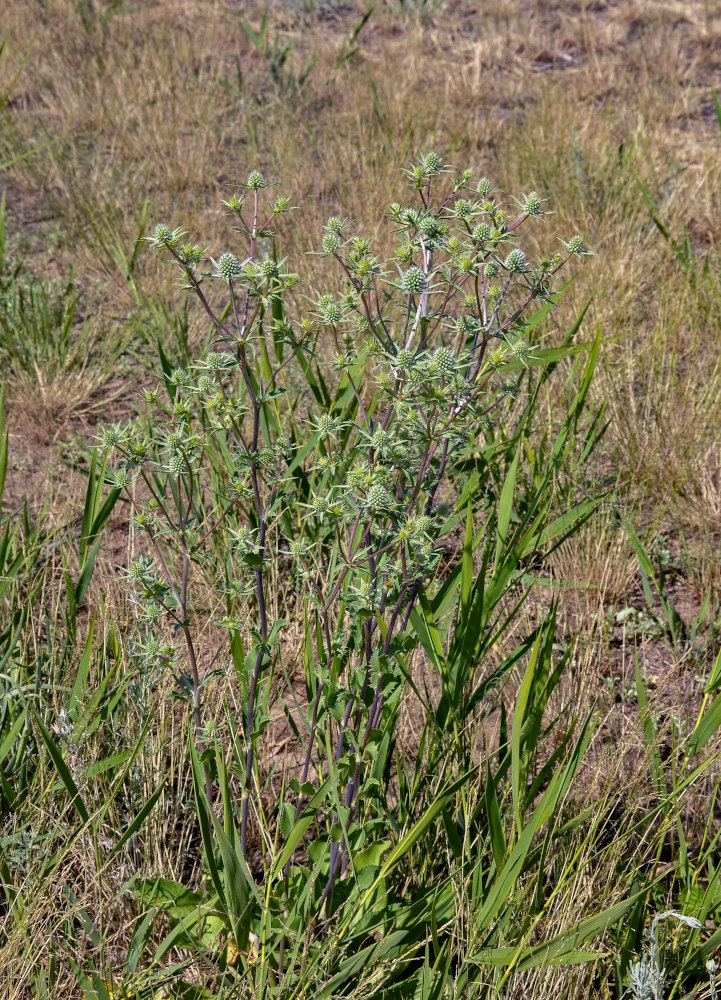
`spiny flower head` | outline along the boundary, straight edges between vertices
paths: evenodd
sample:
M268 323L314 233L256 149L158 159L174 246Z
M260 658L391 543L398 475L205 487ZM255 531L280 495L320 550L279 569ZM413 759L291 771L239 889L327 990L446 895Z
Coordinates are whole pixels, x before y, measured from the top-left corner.
M340 321L342 316L340 306L336 303L331 301L323 307L323 317L326 323L333 326L337 325Z
M317 427L319 434L324 437L334 434L337 428L337 422L330 414L323 414L318 418Z
M227 352L214 352L210 351L204 358L205 367L209 370L214 371L218 371L228 366L232 358Z
M169 377L170 383L175 386L181 386L185 385L190 381L190 377L187 371L183 367L178 367L173 371Z
M414 362L414 355L410 350L403 348L398 353L395 360L397 367L404 370L410 368Z
M172 476L177 477L181 476L186 470L187 466L183 455L176 452L172 455L170 457L168 465L168 470Z
M323 235L322 242L323 253L330 255L337 253L340 249L341 245L341 241L338 235L334 232L330 232Z
M457 218L462 219L466 219L472 216L473 212L473 208L471 202L467 199L459 199L455 202L454 209Z
M375 510L380 508L389 506L392 501L389 493L384 485L380 483L376 483L369 488L366 499L368 507Z
M431 152L422 157L422 165L424 173L428 175L436 173L441 169L442 161L439 155L435 152Z
M257 190L266 186L266 182L262 173L257 170L251 170L248 175L246 183L246 187L249 189Z
M580 256L584 251L584 242L581 235L576 234L570 239L566 245L570 253Z
M435 352L433 357L438 371L441 375L446 376L452 373L455 369L456 359L452 351L446 346L442 344Z
M490 225L486 222L482 222L475 226L471 234L472 240L477 243L483 243L489 239L491 231Z
M409 294L416 295L422 293L426 286L426 277L423 271L415 265L411 265L406 271L401 278L401 286L403 290Z
M239 260L232 252L226 251L220 257L217 263L217 276L229 284L241 274L241 266Z
M100 438L101 446L105 449L112 449L118 446L124 439L124 432L117 426L112 426L114 427L105 428L101 431Z
M478 182L476 188L477 193L485 197L489 195L492 189L492 184L488 177L482 177Z
M516 273L524 271L526 267L526 257L522 250L516 248L508 254L504 263L504 267L511 273Z
M279 271L277 262L271 258L267 258L259 263L259 269L262 276L267 279L273 278L278 276Z
M541 199L538 193L532 190L528 195L526 195L522 206L524 214L529 216L533 216L542 214L541 205Z

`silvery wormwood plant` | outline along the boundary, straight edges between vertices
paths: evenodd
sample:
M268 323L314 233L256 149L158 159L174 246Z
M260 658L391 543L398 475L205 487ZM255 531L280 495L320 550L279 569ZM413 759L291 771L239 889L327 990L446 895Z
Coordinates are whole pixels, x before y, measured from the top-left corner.
M192 707L196 744L205 763L205 796L212 802L208 721L204 716L203 689L213 675L234 664L244 711L240 850L248 855L249 802L257 792L258 745L267 722L272 670L281 657L281 631L289 622L269 611L278 606L313 619L314 668L305 723L309 736L293 816L298 818L311 770L340 774L344 792L335 802L335 824L346 832L333 838L323 900L332 892L364 783L364 766L385 713L394 711L402 677L398 663L414 642L408 623L421 586L438 572L444 537L458 521L449 515L457 499L458 465L520 388L516 374L532 350L525 337L524 313L537 300L549 300L553 278L571 257L587 253L578 235L539 260L531 261L518 240L527 222L544 218L541 198L534 192L505 203L487 178L453 170L429 152L406 170L413 194L407 203L393 203L386 213L396 245L386 260L354 224L338 217L328 219L317 250L337 270L338 284L328 292L313 295L277 255L275 224L291 207L287 197L268 197L269 184L257 169L226 205L245 250L211 257L199 246L184 243L183 231L158 224L149 242L178 268L183 288L198 298L214 331L211 347L195 364L164 368L161 387L144 392L149 414L132 426L106 429L102 444L114 452L115 482L126 494L147 551L129 567L138 606L137 657L157 670L177 661L177 678Z

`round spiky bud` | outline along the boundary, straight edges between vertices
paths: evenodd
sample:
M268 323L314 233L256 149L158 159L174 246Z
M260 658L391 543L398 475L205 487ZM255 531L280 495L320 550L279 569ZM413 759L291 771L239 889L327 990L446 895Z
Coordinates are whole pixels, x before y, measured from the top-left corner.
M422 164L424 173L429 174L439 171L442 163L440 156L434 152L430 152L423 157Z
M168 469L171 475L177 478L183 474L186 470L186 464L182 454L175 453L169 458Z
M230 357L227 352L209 352L205 357L205 364L208 369L212 371L219 371L226 367L230 359Z
M517 248L509 253L504 263L504 267L510 272L513 273L522 272L526 266L526 258L524 252Z
M341 246L341 241L337 234L333 232L329 232L324 235L322 239L322 246L324 254L334 254L338 252Z
M219 259L217 266L219 276L228 283L230 283L241 274L241 267L237 257L231 252L224 252Z
M311 509L316 516L320 516L326 513L328 508L328 502L325 496L319 495L313 495L311 502Z
M144 579L147 571L147 567L143 559L138 559L131 564L128 571L128 574L131 580L140 581Z
M519 360L524 361L529 356L530 350L529 346L523 339L519 337L510 344L511 348L514 354Z
M252 170L248 175L246 185L248 188L256 190L265 187L265 180L263 174L257 170Z
M499 270L497 263L494 261L489 261L484 268L484 273L487 278L494 278L498 276Z
M176 431L171 431L166 438L166 447L172 451L178 450L182 445L182 435Z
M127 470L121 469L115 474L115 488L120 489L129 487L131 483L131 477Z
M576 234L568 241L567 247L570 253L580 256L584 251L584 243L581 235Z
M434 360L438 371L442 376L446 376L450 374L454 371L456 361L455 356L451 350L446 346L442 345L434 352Z
M323 437L327 437L329 435L334 433L335 429L335 421L329 414L324 414L319 417L317 426L319 434Z
M336 235L340 235L344 225L342 220L337 217L333 216L326 221L326 228L328 232Z
M410 350L403 348L398 353L396 357L396 364L399 369L408 369L413 365L414 357L413 353Z
M217 384L213 378L203 374L198 380L197 386L199 391L205 394L211 392L215 389Z
M413 265L406 270L401 279L401 286L406 293L413 294L421 294L426 286L426 276L419 267Z
M457 317L455 324L456 330L460 335L465 336L471 335L475 331L477 324L476 318L465 314L462 314Z
M168 226L163 223L158 223L155 227L153 236L156 241L160 243L166 243L170 241L172 235Z
M177 367L170 375L169 380L174 386L181 386L186 384L189 380L189 376L186 370L181 367Z
M523 211L526 215L533 216L542 214L541 211L541 199L537 192L532 191L525 197L523 205Z
M476 189L477 193L485 197L489 195L492 189L492 184L488 177L483 177L478 181Z
M297 559L301 558L305 555L306 549L305 543L299 539L293 539L290 543L290 552L293 557Z
M466 199L458 199L455 203L455 214L460 219L468 219L472 214L472 206L470 201Z
M271 258L266 258L259 265L262 276L267 279L270 279L278 276L279 271L277 262Z
M436 219L432 216L425 216L419 223L419 230L425 237L432 238L438 234L438 224Z
M388 505L389 495L385 487L381 483L376 483L369 488L367 496L367 505L374 510Z
M323 307L323 316L327 324L334 326L340 322L341 318L341 312L340 308L336 303L331 301Z
M471 237L474 242L479 243L485 242L489 239L491 228L489 224L485 222L483 222L474 227L472 231Z
M388 431L381 427L380 427L375 430L371 440L371 444L374 449L379 450L383 448L388 443L389 437Z
M111 427L102 429L100 437L101 446L105 449L112 449L119 445L123 438L123 434L118 427Z

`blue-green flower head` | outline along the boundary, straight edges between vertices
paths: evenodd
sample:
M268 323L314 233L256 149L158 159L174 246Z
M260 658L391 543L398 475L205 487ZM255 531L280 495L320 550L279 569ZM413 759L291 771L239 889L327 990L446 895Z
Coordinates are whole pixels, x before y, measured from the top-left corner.
M516 248L509 253L504 262L504 267L511 273L518 273L524 271L527 263L525 255L522 250Z
M435 352L433 358L439 373L444 376L451 374L455 370L456 358L452 351L446 346L442 344Z
M322 242L323 253L330 255L337 253L340 249L341 243L339 236L335 232L330 232L323 235Z
M241 265L236 256L231 252L225 252L220 257L217 263L217 275L229 284L241 274Z
M337 217L333 216L326 221L326 228L328 232L336 235L340 235L344 227L344 222Z
M247 178L246 187L253 190L257 190L266 186L265 178L261 172L257 170L251 170Z
M441 169L442 161L439 155L434 152L430 152L423 157L422 162L422 167L425 174L429 175L437 172Z
M279 270L276 261L271 258L265 258L260 264L260 271L264 278L268 279L273 278L278 276Z
M342 316L340 308L336 302L331 302L323 307L323 317L326 323L333 326L337 325L340 321Z
M168 470L173 477L177 478L183 474L186 470L186 463L182 454L175 453L169 458Z
M534 216L542 214L541 207L541 199L537 192L531 191L525 198L523 204L523 213L529 216Z
M401 279L401 286L404 291L409 294L417 295L422 293L426 287L426 277L423 271L418 267L413 265L406 270Z
M154 229L153 238L159 243L168 243L171 238L171 232L168 226L163 223L158 223Z
M414 354L409 350L404 348L399 351L396 357L395 361L398 368L404 370L409 369L414 364Z

